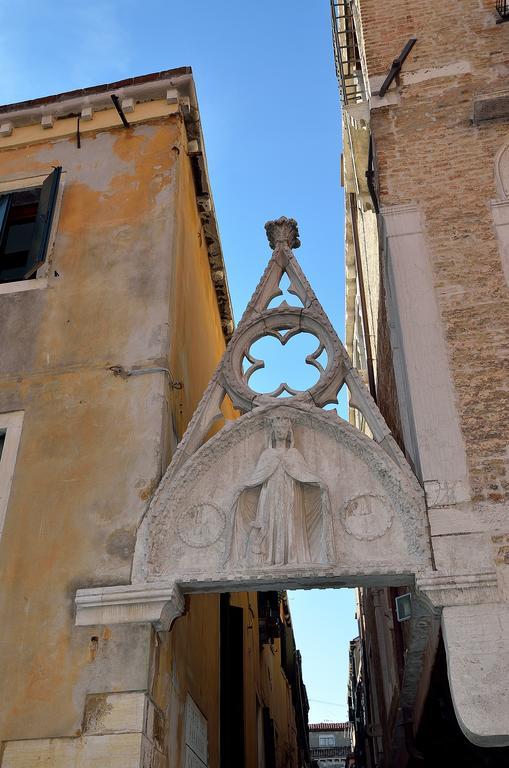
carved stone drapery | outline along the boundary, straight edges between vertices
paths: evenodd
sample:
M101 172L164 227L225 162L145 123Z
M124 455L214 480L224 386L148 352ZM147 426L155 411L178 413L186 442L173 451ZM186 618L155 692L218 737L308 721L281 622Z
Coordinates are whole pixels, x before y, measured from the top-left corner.
M334 562L333 534L329 492L327 484L309 468L295 444L291 417L277 413L267 419L269 443L261 453L253 473L245 479L244 484L236 495L232 506L231 537L226 541L225 564L231 562L240 567L312 563L325 564Z
M372 440L330 411L287 399L262 405L229 424L197 450L160 490L139 530L133 572L133 581L177 580L182 586L208 582L210 588L221 590L240 580L254 589L262 575L266 583L284 584L284 574L300 578L300 583L354 583L362 572L364 579L386 583L401 582L431 566L425 521L423 491L407 467L406 473ZM285 527L291 514L305 527L291 557L278 562L262 556L255 562L247 556L252 526L264 518L267 526L266 536L274 536L274 522L267 522L271 514L260 510L261 487L271 479L273 498L261 501L266 510L278 495L277 485L285 473L296 486L295 493L301 507L286 511L278 524ZM267 447L267 430L276 418L288 422L295 445L290 449ZM239 538L244 549L245 563L232 556L232 546L238 554ZM245 493L253 495L239 507L239 501ZM314 543L306 557L304 541Z

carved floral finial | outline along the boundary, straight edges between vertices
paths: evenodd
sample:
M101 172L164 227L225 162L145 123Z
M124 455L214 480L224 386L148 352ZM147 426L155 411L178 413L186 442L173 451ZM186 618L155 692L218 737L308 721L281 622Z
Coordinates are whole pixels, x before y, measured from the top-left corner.
M291 218L281 217L279 219L267 222L265 228L271 249L274 250L280 245L286 245L288 248L293 249L300 247L298 227L296 220Z

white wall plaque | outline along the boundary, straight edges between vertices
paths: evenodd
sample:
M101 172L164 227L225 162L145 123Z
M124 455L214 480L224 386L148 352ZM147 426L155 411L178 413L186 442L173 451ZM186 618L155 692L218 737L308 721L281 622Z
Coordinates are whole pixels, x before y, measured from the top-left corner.
M201 768L208 765L208 744L207 721L189 694L187 693L185 715L185 741L186 745L185 764L185 768Z
M184 768L204 768L204 764L195 754L190 747L186 745L185 749L185 753Z

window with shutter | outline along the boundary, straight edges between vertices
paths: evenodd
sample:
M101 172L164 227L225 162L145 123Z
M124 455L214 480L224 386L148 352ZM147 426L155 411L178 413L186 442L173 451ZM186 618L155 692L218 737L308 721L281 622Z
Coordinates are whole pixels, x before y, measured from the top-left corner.
M33 278L39 268L45 261L62 168L58 167L47 177L42 186L13 191L0 196L0 284Z

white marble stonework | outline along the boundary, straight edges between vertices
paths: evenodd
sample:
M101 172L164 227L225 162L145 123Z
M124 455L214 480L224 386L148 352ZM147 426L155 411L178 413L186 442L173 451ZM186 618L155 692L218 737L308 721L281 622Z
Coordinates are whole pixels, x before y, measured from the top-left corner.
M411 434L405 434L405 442L420 473L431 506L444 506L469 500L470 496L465 446L460 428L442 324L434 285L429 253L420 212L415 205L386 207L381 210L385 227L388 274L394 304L391 314L396 314L399 322L402 357L398 364L404 371L395 371L398 382L405 377L407 385L406 392L401 383L398 387L399 402L406 404L404 410L411 413L417 438L412 440ZM417 274L419 290L415 290Z
M498 194L500 199L509 199L509 142L506 142L499 151L495 159L495 182Z
M506 283L509 287L509 143L505 143L498 153L495 162L495 184L499 198L491 201L491 209L495 231L499 245L501 259L501 263Z
M494 617L505 612L491 561L456 556L452 536L431 535L424 490L411 470L292 253L299 244L296 222L283 218L266 226L273 255L138 529L131 585L77 590L76 624L148 622L165 631L185 611L184 593L332 586L415 585L401 701L407 711L414 705L425 649L441 618L445 634L451 687L459 722L469 738L481 744L509 744L509 722L497 704L504 698L508 641ZM283 381L271 395L261 394L251 388L250 376L265 363L250 356L251 347L261 336L273 336L283 345L300 331L315 335L318 347L304 361L319 370L319 381L307 390L298 392ZM434 453L432 432L421 458L425 480L438 483L436 503L451 505L466 502L464 456L445 445ZM463 620L490 616L490 658L488 686L483 666L478 663L480 645L461 632ZM361 411L373 438L340 418L335 410L325 410L345 384L350 392L350 405ZM207 440L226 394L242 415ZM281 292L280 281L285 273L290 281L289 293L297 295L301 305L268 307ZM392 235L398 243L392 249L402 263L405 237L412 247L422 245L421 232ZM433 309L431 323L422 336L433 347L440 325ZM449 408L450 385L443 365L438 373L445 395L444 408ZM421 390L421 399L412 405L424 417L430 395ZM470 691L478 691L485 712L478 714ZM453 542L439 553L439 544L445 538Z
M202 584L221 589L240 579L254 587L262 579L284 581L284 576L334 583L350 579L353 573L382 578L390 573L395 578L425 570L430 564L422 490L410 472L404 472L376 443L330 412L303 404L267 404L228 424L194 454L160 491L139 532L133 575L133 581L159 582L169 578L196 588ZM274 437L274 422L291 434L292 445L280 447Z

